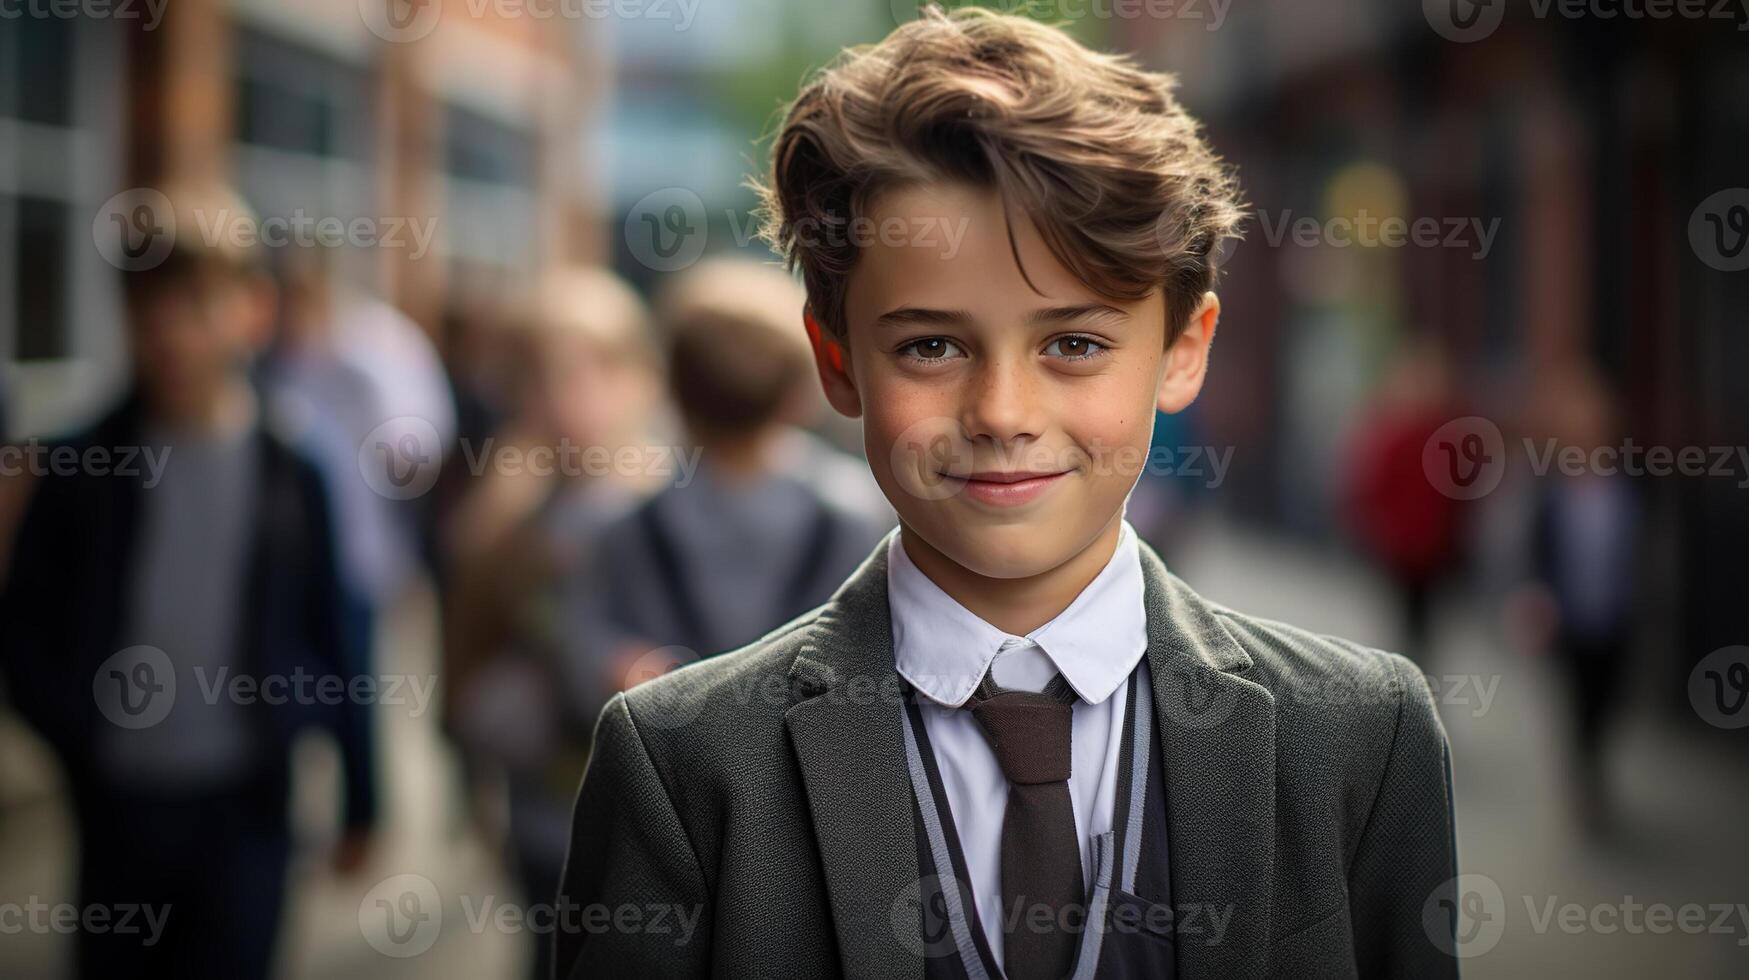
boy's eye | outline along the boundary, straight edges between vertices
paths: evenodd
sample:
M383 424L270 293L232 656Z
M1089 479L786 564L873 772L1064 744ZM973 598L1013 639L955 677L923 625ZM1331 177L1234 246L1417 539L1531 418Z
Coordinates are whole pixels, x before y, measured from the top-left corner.
M1106 351L1105 346L1092 338L1081 336L1067 336L1052 341L1045 349L1046 354L1071 360L1077 360L1095 356Z
M899 348L900 352L919 360L944 360L963 354L957 344L945 338L931 337L912 341Z

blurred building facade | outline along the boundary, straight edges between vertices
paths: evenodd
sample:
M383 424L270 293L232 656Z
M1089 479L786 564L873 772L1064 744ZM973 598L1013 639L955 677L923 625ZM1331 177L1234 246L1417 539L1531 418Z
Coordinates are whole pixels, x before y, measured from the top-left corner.
M263 219L368 221L379 238L401 228L398 245L353 248L338 269L350 285L379 294L434 331L449 304L525 285L553 262L596 260L602 251L595 181L584 179L586 124L605 87L586 25L515 15L498 5L454 0L179 0L161 5L135 5L133 18L21 16L0 21L0 358L15 438L62 429L113 393L122 369L119 278L94 246L95 223L109 197L125 189L216 176L238 186ZM428 250L411 247L413 223L436 231Z

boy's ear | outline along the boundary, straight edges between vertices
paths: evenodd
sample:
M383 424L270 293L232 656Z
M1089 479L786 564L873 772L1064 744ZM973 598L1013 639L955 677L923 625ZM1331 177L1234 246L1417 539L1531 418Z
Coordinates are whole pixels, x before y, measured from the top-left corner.
M1212 291L1205 294L1197 310L1193 313L1180 336L1168 346L1165 356L1165 367L1157 392L1157 408L1170 415L1182 411L1192 403L1199 393L1206 375L1209 351L1217 328L1220 309L1218 297Z
M860 399L851 375L843 343L824 332L809 309L804 308L803 319L824 393L828 401L836 411L848 418L859 418L862 413Z

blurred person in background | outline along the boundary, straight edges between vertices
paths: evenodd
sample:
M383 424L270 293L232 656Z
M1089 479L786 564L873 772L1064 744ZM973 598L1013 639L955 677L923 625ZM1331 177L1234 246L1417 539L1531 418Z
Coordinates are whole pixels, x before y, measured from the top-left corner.
M1440 585L1461 562L1462 503L1435 486L1424 469L1424 450L1435 433L1456 416L1447 364L1435 341L1426 338L1411 342L1390 367L1380 391L1363 412L1349 443L1342 492L1346 521L1363 553L1389 578L1398 601L1405 637L1397 649L1424 666L1430 656L1432 603Z
M1595 835L1608 833L1612 812L1606 767L1607 732L1618 712L1624 664L1640 611L1636 548L1639 509L1630 481L1619 472L1554 465L1539 485L1533 530L1533 566L1546 599L1547 638L1568 691L1574 803L1581 825ZM1539 389L1540 403L1533 415L1558 453L1580 448L1588 460L1605 458L1595 453L1619 445L1614 398L1595 370L1582 366L1555 371Z
M441 318L441 353L447 385L455 409L456 437L448 459L430 493L430 505L424 510L421 537L425 559L434 571L440 598L447 593L449 568L444 549L443 534L452 523L454 510L470 493L476 477L457 454L461 447L481 447L503 425L513 403L513 338L520 333L506 324L506 317L495 306L452 299Z
M840 447L850 446L860 453L860 427L831 412L816 385L805 383L787 395L781 410L783 423L760 435L773 468L812 487L834 506L884 531L896 524L896 516L863 462ZM797 334L795 324L801 321L806 298L798 283L777 265L744 258L724 257L705 260L669 281L658 295L657 322L664 325L684 324L696 317L729 317L782 327L782 334L800 346L806 333ZM689 381L671 376L670 388ZM698 441L696 449L709 450L707 444ZM676 398L676 404L684 411L685 403ZM700 458L709 461L708 450Z
M345 835L335 860L344 871L360 867L377 810L369 706L351 697L331 700L298 695L331 685L347 690L362 669L363 653L352 648L328 497L317 470L279 435L249 382L249 363L269 333L275 294L253 248L183 233L162 263L124 278L133 388L95 426L61 443L87 465L35 479L0 605L0 665L19 713L41 733L63 766L78 826L80 906L164 910L161 933L81 929L76 940L77 973L87 977L265 978L272 962L292 845L287 814L294 738L313 727L337 738L344 768ZM184 230L213 214L247 215L246 205L225 187L193 185L164 188Z
M880 492L861 463L801 429L816 413L820 397L811 382L812 363L801 326L804 301L800 284L776 266L741 259L715 259L696 266L672 281L658 297L658 321L667 342L668 390L695 455L696 473L681 479L604 532L599 582L610 623L650 648L684 647L677 659L720 652L742 646L823 601L861 561L892 522L890 509L868 502Z
M593 550L601 528L654 490L655 471L605 464L629 447L643 460L660 386L647 309L631 287L605 269L579 268L551 274L515 332L520 356L521 402L492 438L460 448L472 476L444 531L448 587L445 633L447 720L477 787L489 788L498 776L508 793L508 844L514 869L529 903L548 903L556 893L568 838L570 807L585 764L591 724L612 691L601 684L599 611L589 615L582 638L561 637L568 621L558 613ZM533 977L550 976L550 943L536 942Z
M328 479L340 528L343 567L349 581L379 611L401 597L420 560L418 495L401 500L393 490L407 483L408 470L437 464L457 432L455 410L442 362L423 329L387 302L337 284L332 265L339 257L336 249L320 246L291 246L285 250L280 270L283 293L278 335L261 367L261 380L277 411L297 427Z

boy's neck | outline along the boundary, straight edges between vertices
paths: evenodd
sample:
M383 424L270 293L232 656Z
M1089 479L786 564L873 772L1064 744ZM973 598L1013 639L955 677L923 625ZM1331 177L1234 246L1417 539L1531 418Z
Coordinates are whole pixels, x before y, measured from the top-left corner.
M1122 532L1122 515L1120 511L1088 546L1052 569L1025 578L991 578L967 569L923 540L921 536L901 524L901 543L912 562L935 584L965 608L998 629L1015 636L1024 636L1060 615L1110 563Z

